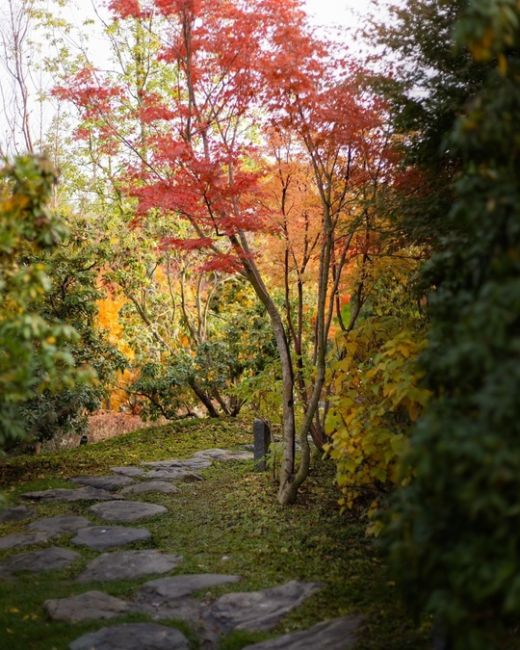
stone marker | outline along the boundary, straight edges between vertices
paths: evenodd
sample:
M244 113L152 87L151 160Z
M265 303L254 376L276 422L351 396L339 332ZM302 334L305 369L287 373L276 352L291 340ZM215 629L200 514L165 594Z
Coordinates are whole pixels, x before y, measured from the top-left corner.
M138 528L118 526L109 527L93 526L88 528L80 529L77 534L72 540L72 543L97 550L104 550L113 547L126 545L137 542L146 541L151 538L150 532L145 528Z
M34 514L33 510L24 505L19 505L0 511L0 523L16 522L24 520L30 517Z
M145 472L142 468L134 466L124 466L122 467L111 467L111 471L117 474L130 477L132 478L144 476Z
M123 488L120 493L123 495L134 494L143 494L155 492L159 493L168 494L178 493L179 489L167 481L155 480L150 480L137 483Z
M54 570L61 570L66 568L81 557L78 553L65 548L51 547L52 548L12 556L0 563L0 575L9 575L21 571L36 573L44 572Z
M53 536L46 532L38 531L26 531L19 533L14 533L0 538L0 550L15 548L47 543L51 540Z
M41 491L29 492L22 495L25 498L33 500L66 501L66 502L83 501L104 501L124 498L101 489L86 486L78 489L70 489L58 488Z
M61 535L67 533L76 533L79 529L88 527L91 523L89 520L84 517L78 516L58 516L43 518L37 520L28 525L28 528L35 531L41 531L50 535L55 536Z
M255 419L253 424L254 446L254 462L256 471L266 471L267 467L267 456L271 441L270 429L267 423L263 420L259 419Z
M151 623L135 623L103 628L95 632L86 634L69 644L69 650L189 650L189 645L187 639L180 631L173 628Z
M316 625L308 630L285 635L279 638L246 646L243 650L349 650L354 648L358 640L357 634L362 618L358 616L350 616L343 618L324 622Z
M76 483L83 485L110 491L119 489L126 486L133 484L133 480L129 477L125 476L117 476L110 475L106 476L92 476L76 477L70 480Z
M76 623L96 619L108 619L123 615L130 610L129 604L122 600L105 593L97 591L91 591L79 595L61 599L50 599L44 602L44 608L49 616L54 620Z
M320 585L316 583L304 583L296 581L292 581L284 585L256 592L233 593L222 595L211 607L206 616L209 623L219 626L223 632L228 632L234 629L257 630L268 630L276 626L281 619L289 612L303 603L305 599L319 591Z
M165 573L177 567L182 561L182 557L174 554L163 553L157 550L136 550L134 551L120 551L103 554L89 562L84 572L78 577L78 581L82 582L103 581L128 580L140 578L148 575Z
M110 502L101 503L91 506L88 510L97 516L107 521L114 522L134 522L151 518L166 513L167 509L163 506L139 501L108 501Z

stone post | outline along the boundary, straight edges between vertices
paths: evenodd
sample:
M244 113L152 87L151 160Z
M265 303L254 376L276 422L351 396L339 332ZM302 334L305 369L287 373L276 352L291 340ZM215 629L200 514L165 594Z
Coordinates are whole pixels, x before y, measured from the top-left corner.
M263 420L255 419L253 424L254 444L254 462L256 471L266 471L267 467L266 458L271 441L271 436L268 424Z

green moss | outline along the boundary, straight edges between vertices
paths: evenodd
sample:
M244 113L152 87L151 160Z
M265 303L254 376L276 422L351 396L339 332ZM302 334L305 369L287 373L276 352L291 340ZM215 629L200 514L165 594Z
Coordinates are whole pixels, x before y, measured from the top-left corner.
M271 634L235 632L221 640L220 650L237 650L262 639L311 626L319 621L351 613L362 613L366 621L359 650L419 650L427 647L424 638L405 616L383 564L370 540L364 536L363 525L340 515L336 505L337 495L333 487L333 467L321 462L305 485L297 505L284 509L277 504L275 486L268 475L253 472L251 463L232 462L215 465L203 472L204 482L179 483L180 493L172 495L147 495L146 500L165 505L169 513L146 523L154 542L138 544L135 548L155 547L182 555L184 560L175 573L216 572L242 575L242 582L204 592L201 596L276 586L292 579L322 582L323 589L289 616ZM26 490L67 485L65 478L82 473L104 473L111 466L189 455L200 448L230 447L250 441L250 424L237 422L187 421L182 423L133 433L107 442L36 458L20 457L8 460L4 466L4 476L10 500ZM98 588L121 598L130 597L144 580L82 585L71 580L96 553L82 549L83 561L66 572L4 580L0 586L0 646L15 650L64 650L73 639L90 630L98 629L102 624L64 625L47 621L41 604L48 598L58 598ZM38 511L44 516L63 513L86 514L88 503L54 504L39 504ZM5 524L0 530L3 535L23 528L23 524ZM195 636L187 625L174 623L186 633L196 649ZM145 620L132 614L113 621ZM67 536L58 541L60 546L71 546Z

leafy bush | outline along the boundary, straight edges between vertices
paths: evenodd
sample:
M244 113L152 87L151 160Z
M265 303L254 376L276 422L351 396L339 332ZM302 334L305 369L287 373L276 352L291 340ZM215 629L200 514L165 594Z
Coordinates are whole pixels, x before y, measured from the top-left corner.
M337 483L342 495L339 504L348 509L358 506L374 510L383 496L387 494L406 478L399 474L399 463L407 449L411 424L418 419L429 397L429 392L421 387L422 373L417 366L417 358L424 346L424 319L414 302L410 284L416 262L385 259L373 272L377 277L371 297L365 307L365 313L354 330L340 335L338 342L342 359L332 364L333 391L327 421L327 429L332 439L326 449L337 465Z

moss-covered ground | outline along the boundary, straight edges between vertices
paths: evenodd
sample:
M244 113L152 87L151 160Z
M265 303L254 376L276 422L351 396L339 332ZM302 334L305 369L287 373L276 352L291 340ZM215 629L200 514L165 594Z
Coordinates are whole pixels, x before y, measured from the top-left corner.
M222 640L221 650L237 650L254 641L310 626L319 621L351 613L361 613L365 618L358 650L420 650L427 647L426 634L416 627L402 609L393 583L372 541L364 535L364 525L339 513L333 483L333 468L325 461L319 461L302 491L297 504L288 508L279 507L276 500L276 487L269 473L256 473L249 462L218 463L203 472L204 482L180 483L181 492L173 495L146 495L146 500L166 505L168 514L146 523L154 542L133 546L137 548L153 547L183 555L184 561L174 573L222 572L242 575L242 583L214 590L215 595L227 590L241 591L275 586L291 579L323 582L323 589L285 619L272 634L234 633ZM197 450L215 447L229 448L252 441L248 422L193 420L135 432L102 443L35 457L20 456L2 461L0 469L0 487L10 503L18 503L23 491L71 485L65 479L78 475L106 473L111 466L177 457L187 457ZM130 596L142 581L83 585L73 580L86 561L98 554L83 550L81 562L67 571L1 580L0 588L0 648L8 650L65 650L70 642L86 631L98 629L101 623L71 625L52 622L46 618L41 604L48 598L64 597L97 588L120 597ZM67 504L49 503L36 506L42 516L70 513L85 514L88 504ZM22 530L23 524L0 524L0 535ZM197 639L185 624L173 622L188 635L195 650ZM133 615L114 619L115 623L147 619ZM55 544L67 547L70 539L66 537ZM19 550L0 552L0 560Z

